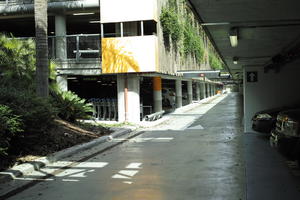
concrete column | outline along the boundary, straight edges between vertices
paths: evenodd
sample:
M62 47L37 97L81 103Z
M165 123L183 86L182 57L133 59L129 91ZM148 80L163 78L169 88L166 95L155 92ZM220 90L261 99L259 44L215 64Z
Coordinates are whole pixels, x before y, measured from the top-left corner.
M58 86L62 91L66 91L68 90L68 86L67 77L66 75L59 75L56 77L56 81L58 85Z
M192 85L192 81L190 80L188 81L187 82L187 87L188 99L188 103L191 104L193 100L193 94Z
M205 99L206 97L206 84L203 82L200 83L201 87L200 86L201 90L201 94L200 92L201 96L201 99Z
M56 58L62 60L66 60L67 58L67 45L66 38L65 36L67 35L66 26L66 16L62 15L56 15L55 18L55 27L56 45Z
M217 86L218 85L214 84L214 95L218 94L217 93Z
M153 77L153 96L154 100L153 98L154 108L154 112L158 112L162 111L162 88L161 77Z
M207 83L207 97L210 97L211 96L210 87L210 83Z
M176 80L176 107L178 108L182 107L182 81L180 80Z
M140 121L140 80L138 76L134 74L126 75L128 74L119 74L121 75L117 75L117 79L118 101L118 121L121 122L128 121L126 122L131 122L135 123ZM127 96L126 98L126 94L127 92Z
M196 84L196 97L197 101L200 101L201 97L200 96L200 83L198 82L194 83Z

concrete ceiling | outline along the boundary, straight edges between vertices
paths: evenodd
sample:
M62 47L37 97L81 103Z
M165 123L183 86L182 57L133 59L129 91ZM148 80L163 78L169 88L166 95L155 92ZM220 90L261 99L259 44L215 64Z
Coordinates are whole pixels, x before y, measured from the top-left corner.
M272 58L276 55L288 52L290 48L300 44L300 1L296 0L190 0L191 5L200 18L206 30L209 34L214 44L226 63L232 75L236 75L242 71L243 66L259 66L264 67L270 63ZM229 32L232 27L236 27L238 31L238 47L231 47L229 39ZM233 64L233 57L238 57L238 65Z

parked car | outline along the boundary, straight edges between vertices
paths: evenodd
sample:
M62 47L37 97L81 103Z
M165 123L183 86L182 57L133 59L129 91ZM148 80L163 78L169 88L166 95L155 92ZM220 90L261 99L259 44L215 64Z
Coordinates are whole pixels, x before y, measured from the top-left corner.
M300 161L300 109L293 109L289 110L283 111L278 114L276 123L276 127L271 133L270 142L271 146L277 147L279 150L281 152L289 158L295 160Z
M162 102L163 106L171 106L173 108L175 107L176 101L176 96L174 91L172 90L174 89L168 88L162 88Z
M279 107L281 108L277 108L260 111L256 113L255 114L252 118L252 129L258 132L270 134L272 129L276 128L275 127L277 114L281 111L287 109L284 107Z

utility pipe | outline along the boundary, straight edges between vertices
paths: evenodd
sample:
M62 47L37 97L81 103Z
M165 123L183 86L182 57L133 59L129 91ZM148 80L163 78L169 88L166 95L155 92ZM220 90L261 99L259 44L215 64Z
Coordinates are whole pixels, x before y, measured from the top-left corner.
M54 2L49 2L48 5L48 10L49 12L60 11L68 11L79 10L94 9L99 8L99 0L89 0L87 1L74 1ZM34 12L34 5L33 3L29 4L19 4L21 5L16 4L10 5L8 2L8 5L0 5L0 11L1 15L25 14L31 13L32 15Z

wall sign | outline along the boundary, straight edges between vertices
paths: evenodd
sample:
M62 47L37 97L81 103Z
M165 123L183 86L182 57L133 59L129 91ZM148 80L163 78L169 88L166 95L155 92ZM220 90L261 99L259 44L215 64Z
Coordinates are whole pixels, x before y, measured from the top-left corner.
M257 82L258 80L258 76L257 71L250 71L252 72L247 72L247 82Z

